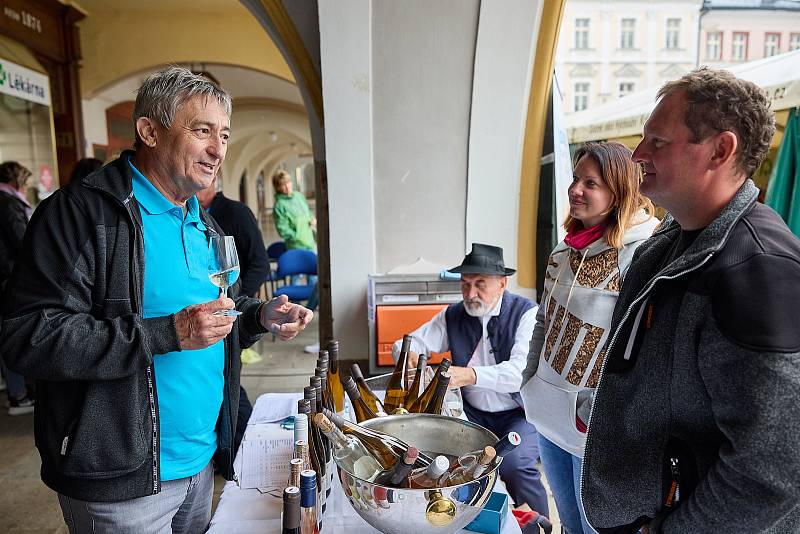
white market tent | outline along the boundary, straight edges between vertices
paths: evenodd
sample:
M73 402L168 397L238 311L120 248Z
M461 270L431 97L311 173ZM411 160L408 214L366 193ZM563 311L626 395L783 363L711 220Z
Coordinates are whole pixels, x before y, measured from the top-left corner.
M569 143L580 143L589 141L614 139L641 134L644 123L655 106L658 87L652 87L597 107L566 116L565 120ZM800 106L800 49L790 52L734 66L727 69L739 77L753 82L766 90L772 103L772 110L778 111Z

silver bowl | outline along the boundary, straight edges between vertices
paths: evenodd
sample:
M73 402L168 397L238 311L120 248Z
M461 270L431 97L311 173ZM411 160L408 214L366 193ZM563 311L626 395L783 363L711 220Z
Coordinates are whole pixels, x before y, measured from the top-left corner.
M389 488L360 479L337 464L337 470L347 499L359 515L368 523L381 532L388 534L398 534L432 532L446 534L458 531L472 521L484 507L489 498L497 478L497 465L476 480L461 485L442 488L424 489ZM436 415L420 414L411 414L382 417L366 421L361 425L393 435L425 452L459 456L495 443L499 440L493 433L480 426L465 420Z

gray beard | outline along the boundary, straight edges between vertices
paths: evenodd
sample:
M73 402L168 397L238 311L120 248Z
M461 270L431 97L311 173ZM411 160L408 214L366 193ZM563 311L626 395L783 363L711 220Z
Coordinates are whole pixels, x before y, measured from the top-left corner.
M464 308L467 314L471 316L480 318L487 314L491 310L492 306L490 305L487 306L486 303L482 302L480 307L471 308L465 301Z

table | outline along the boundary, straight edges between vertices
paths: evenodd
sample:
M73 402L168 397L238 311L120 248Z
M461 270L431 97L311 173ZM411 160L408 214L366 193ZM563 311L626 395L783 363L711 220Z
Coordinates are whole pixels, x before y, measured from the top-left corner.
M281 489L264 494L258 489L240 489L235 482L227 482L223 489L219 503L210 524L208 534L265 534L281 532ZM379 532L363 520L353 509L345 497L337 477L335 477L327 512L323 517L323 533L371 534ZM510 511L503 530L503 534L522 534ZM248 426L247 432L257 432L260 425L273 425L277 427L278 423L257 423ZM238 454L233 466L238 473L241 466L241 459ZM495 490L506 491L499 478ZM462 530L466 534L472 531Z

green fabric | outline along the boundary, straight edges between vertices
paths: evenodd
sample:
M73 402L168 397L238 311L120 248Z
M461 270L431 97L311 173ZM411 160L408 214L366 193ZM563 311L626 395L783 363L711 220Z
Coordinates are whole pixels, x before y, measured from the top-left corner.
M311 224L313 216L303 195L294 191L291 195L277 194L273 212L274 219L277 231L285 243L288 249L304 249L316 251L316 244Z
M790 112L777 160L770 179L765 203L776 211L784 220L795 235L800 237L800 108L796 108Z

